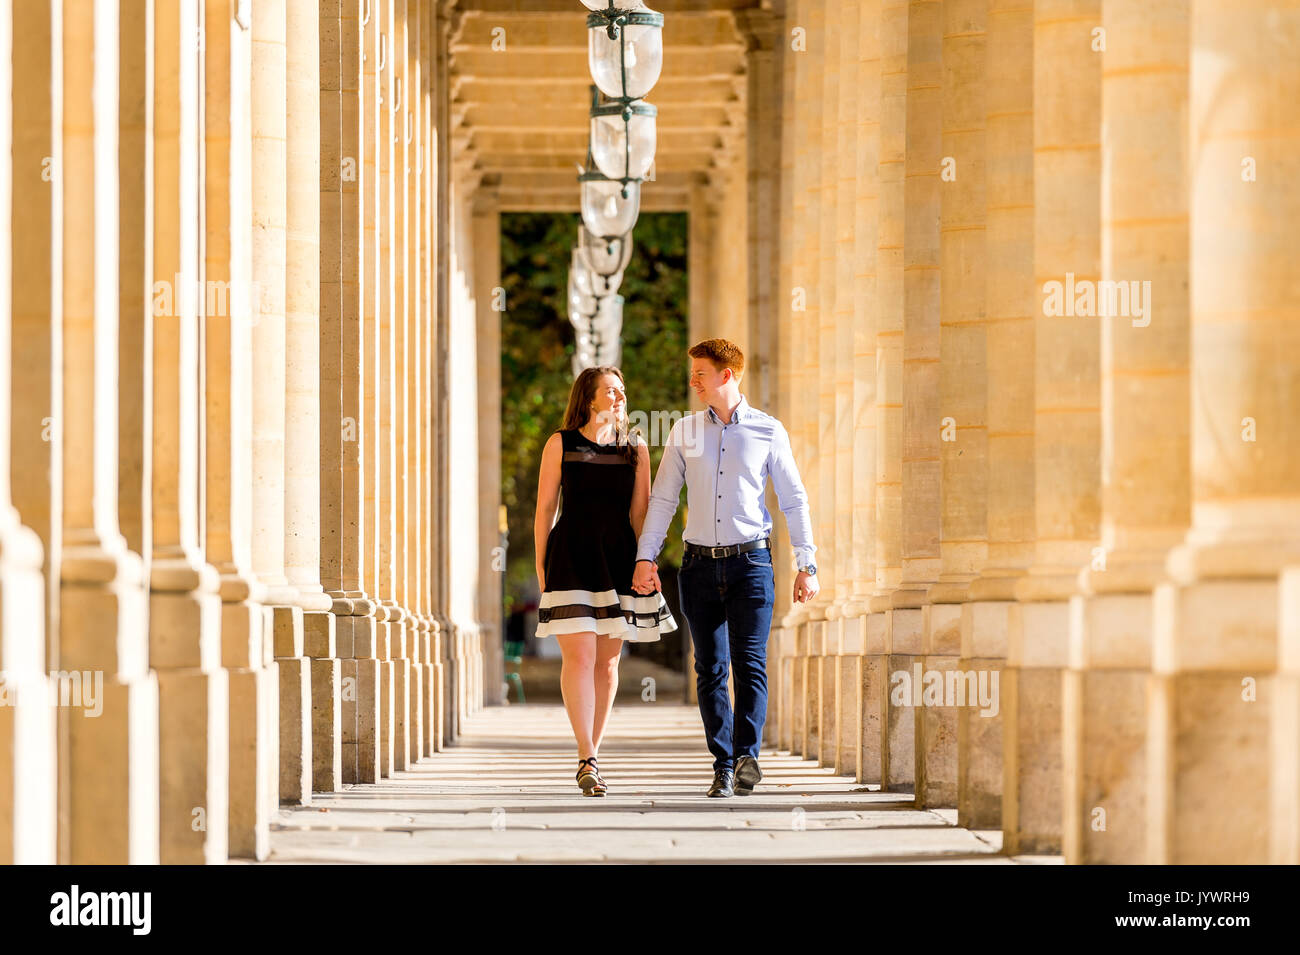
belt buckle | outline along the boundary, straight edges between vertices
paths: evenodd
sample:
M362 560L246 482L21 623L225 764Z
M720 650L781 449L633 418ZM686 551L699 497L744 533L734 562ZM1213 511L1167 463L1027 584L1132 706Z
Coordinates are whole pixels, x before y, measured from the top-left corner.
M709 548L710 552L710 557L715 559L725 555L725 550L727 545L722 545L720 546L712 546ZM716 552L720 550L724 551L724 553L720 555Z

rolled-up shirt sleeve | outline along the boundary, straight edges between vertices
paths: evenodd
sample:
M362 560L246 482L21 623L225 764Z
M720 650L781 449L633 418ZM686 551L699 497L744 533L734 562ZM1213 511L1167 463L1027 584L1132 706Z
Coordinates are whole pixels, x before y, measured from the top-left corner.
M786 519L791 544L797 567L803 567L813 563L816 549L813 541L811 517L806 492L795 463L787 431L781 423L777 420L767 466L780 508Z
M685 480L685 462L681 449L680 418L670 430L651 493L646 516L638 543L637 559L656 560L665 540L667 530L678 507L680 492Z

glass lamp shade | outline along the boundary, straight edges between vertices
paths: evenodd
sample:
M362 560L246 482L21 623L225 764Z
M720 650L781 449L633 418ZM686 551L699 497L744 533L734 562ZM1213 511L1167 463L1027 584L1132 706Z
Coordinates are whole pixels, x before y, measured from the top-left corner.
M650 104L635 102L622 107L618 104L593 107L590 120L590 138L593 159L600 172L611 179L644 179L654 160L656 148L656 108Z
M570 275L573 280L572 284L581 295L593 295L592 275L578 250L574 248L571 258Z
M598 301L597 316L616 316L621 323L624 302L624 298L620 295L615 294L602 297Z
M630 261L632 246L630 233L610 240L594 237L584 225L580 225L578 249L581 257L591 273L598 276L611 276L624 270Z
M598 303L594 296L589 293L584 294L577 289L575 276L571 271L569 279L568 301L570 312L577 312L583 314L592 314L596 311Z
M640 183L634 181L627 184L627 198L622 195L624 187L620 182L602 178L595 178L589 173L581 177L581 207L583 222L595 238L610 239L622 236L630 231L635 224L639 214Z
M609 17L600 13L588 15L589 55L589 69L595 84L608 96L624 100L640 99L648 94L660 77L663 63L663 42L662 37L663 15L646 9L637 9L619 18L625 22L611 24Z
M623 272L619 271L612 276L589 275L592 287L592 294L598 298L613 295L617 292L623 278Z

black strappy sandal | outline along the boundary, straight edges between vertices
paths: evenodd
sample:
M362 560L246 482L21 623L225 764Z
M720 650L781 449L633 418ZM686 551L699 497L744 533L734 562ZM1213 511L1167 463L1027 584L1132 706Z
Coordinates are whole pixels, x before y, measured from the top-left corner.
M596 763L596 757L580 760L576 777L578 784L581 788L584 796L603 796L607 790L595 769ZM587 764L591 764L589 768L584 768Z

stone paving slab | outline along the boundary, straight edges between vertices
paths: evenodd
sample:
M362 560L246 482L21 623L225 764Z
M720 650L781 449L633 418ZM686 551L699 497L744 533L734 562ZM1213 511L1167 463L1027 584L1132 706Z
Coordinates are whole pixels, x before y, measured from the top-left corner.
M272 823L270 863L352 863L407 864L497 862L577 863L848 862L970 863L1055 862L1055 857L1010 858L1000 855L1001 832L973 832L956 826L956 810L916 810L908 793L885 793L786 752L763 753L764 779L752 796L713 800L704 795L713 774L697 707L672 703L617 706L599 758L612 794L603 798L583 798L573 779L577 758L564 708L549 703L487 708L468 720L460 744L379 782L314 796L311 807L282 807Z

